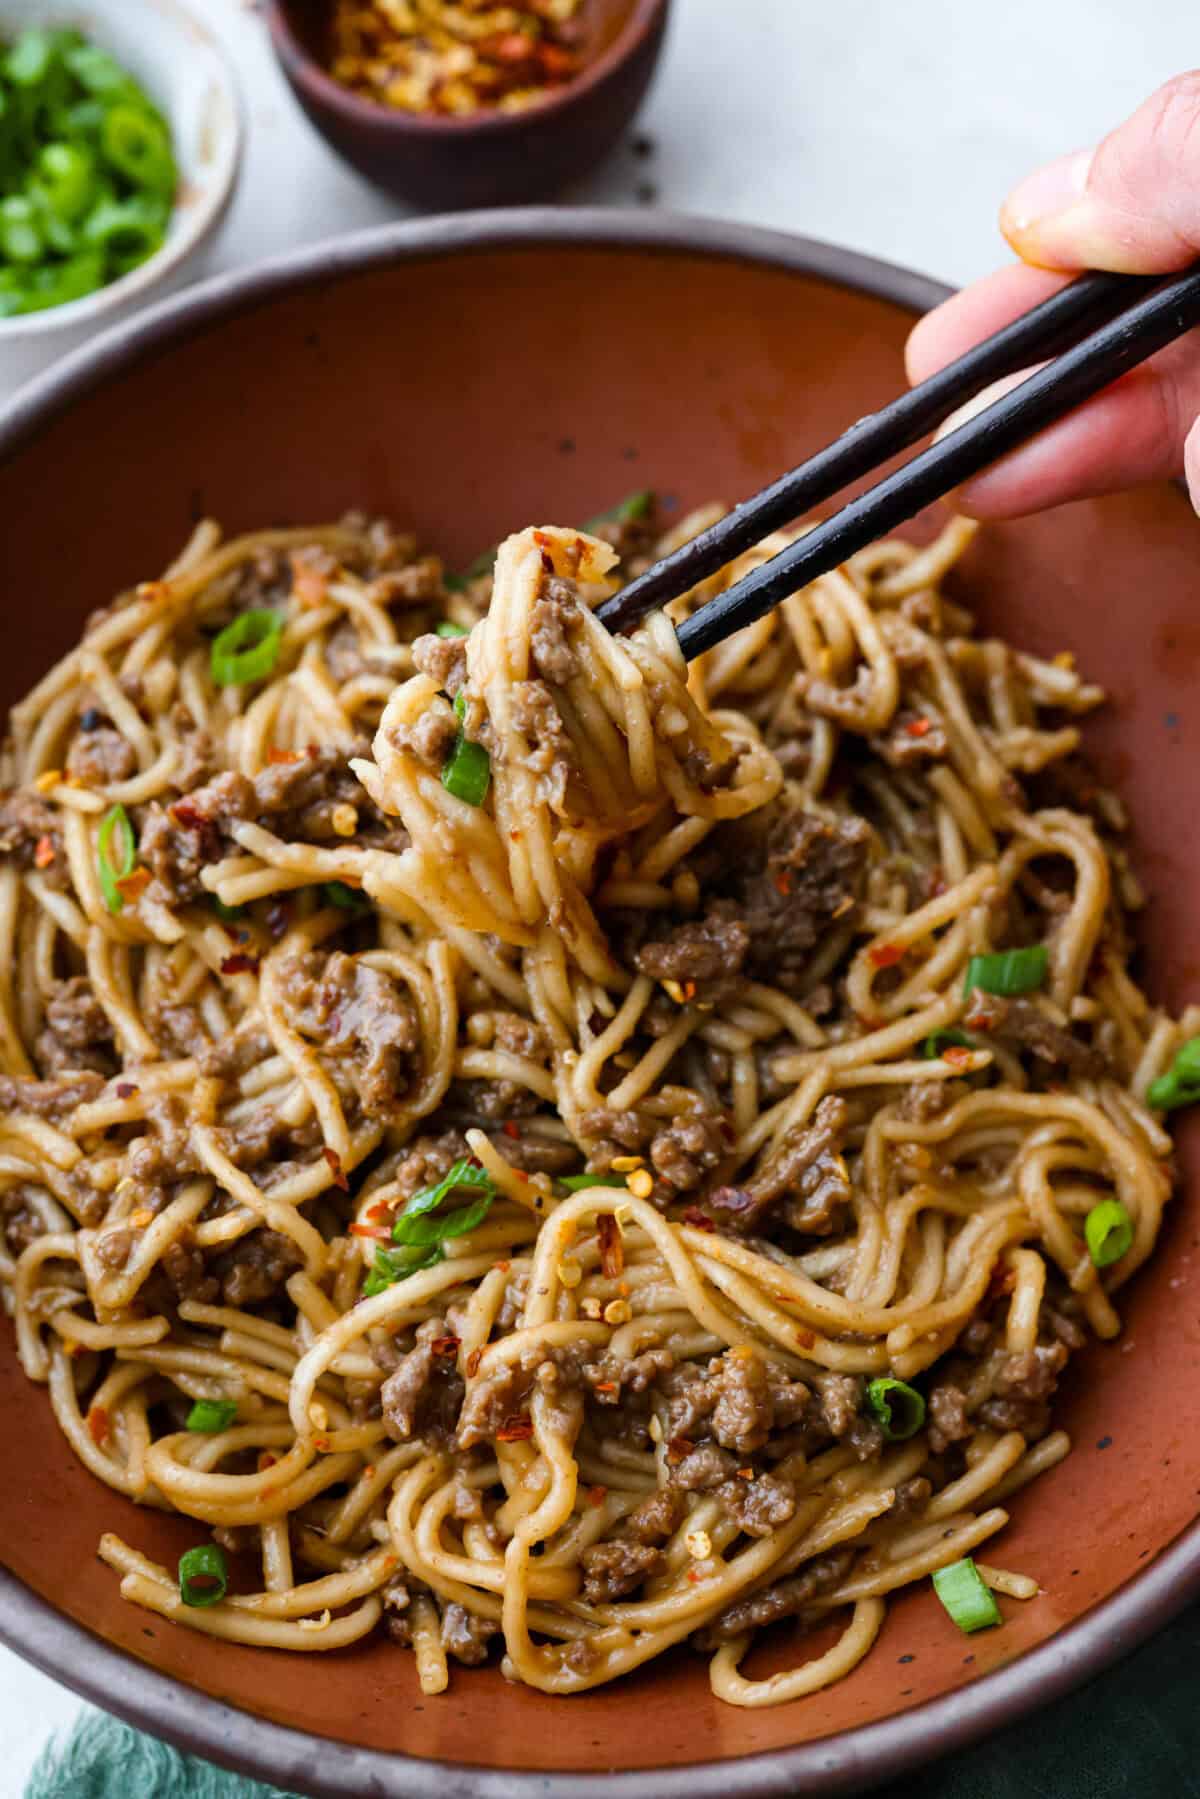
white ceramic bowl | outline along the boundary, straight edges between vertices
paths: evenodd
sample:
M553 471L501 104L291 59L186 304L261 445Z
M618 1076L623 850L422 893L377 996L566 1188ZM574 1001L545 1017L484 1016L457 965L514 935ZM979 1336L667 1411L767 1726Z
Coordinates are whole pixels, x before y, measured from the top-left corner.
M0 321L0 399L100 329L131 312L152 289L157 297L199 273L200 251L218 223L232 192L242 150L240 111L232 66L208 27L177 0L0 0L0 39L10 40L28 25L53 28L73 25L125 65L169 119L180 176L179 190L163 247L145 262L103 289L57 308Z

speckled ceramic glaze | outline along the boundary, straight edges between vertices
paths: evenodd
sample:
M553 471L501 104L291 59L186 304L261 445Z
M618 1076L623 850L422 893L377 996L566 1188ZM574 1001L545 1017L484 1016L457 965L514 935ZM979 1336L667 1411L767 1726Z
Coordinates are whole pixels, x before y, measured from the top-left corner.
M355 504L389 512L460 563L516 525L576 518L648 484L689 503L744 495L898 391L902 345L915 312L941 296L933 283L823 245L728 227L611 214L525 212L402 227L310 251L174 300L45 377L0 423L0 507L8 614L2 682L10 702L75 640L85 614L117 588L159 571L197 518L210 512L230 528L328 518ZM1060 1415L1078 1445L1065 1465L1015 1499L1001 1560L1037 1576L1045 1592L985 1636L960 1636L926 1586L895 1602L873 1654L844 1684L794 1705L746 1713L712 1699L704 1660L682 1649L620 1684L565 1701L506 1685L496 1669L455 1671L446 1697L422 1698L410 1658L380 1639L331 1656L290 1657L212 1642L123 1604L94 1547L108 1527L166 1562L197 1536L195 1527L128 1504L77 1465L6 1341L0 1344L0 1428L9 1453L0 1492L0 1556L9 1567L0 1630L13 1646L94 1699L204 1754L305 1792L451 1799L702 1799L846 1791L946 1751L1066 1689L1147 1634L1200 1586L1200 1345L1192 1272L1200 1213L1200 1134L1193 1123L1179 1137L1183 1183L1156 1258L1122 1300L1122 1338L1079 1357L1061 1394ZM986 624L1038 652L1073 648L1113 702L1088 732L1092 752L1134 808L1137 861L1152 896L1142 927L1148 986L1177 1003L1200 996L1197 930L1200 613L1195 602L1200 526L1180 492L1164 486L985 532L955 583L977 599Z

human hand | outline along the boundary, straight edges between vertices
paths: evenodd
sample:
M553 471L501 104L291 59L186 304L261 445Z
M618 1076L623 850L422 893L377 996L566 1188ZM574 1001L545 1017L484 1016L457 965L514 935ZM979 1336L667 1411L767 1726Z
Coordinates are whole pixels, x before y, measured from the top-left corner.
M1178 272L1200 258L1200 70L1170 80L1095 149L1064 156L1020 183L1001 210L1001 228L1021 260L966 288L918 322L907 342L909 380L918 382L1065 284L1071 272L1090 268L1135 273ZM1152 480L1186 475L1192 503L1200 513L1200 332L1193 331L963 487L955 498L963 510L980 517L1009 517ZM942 428L944 433L1020 379L1019 375L992 388Z

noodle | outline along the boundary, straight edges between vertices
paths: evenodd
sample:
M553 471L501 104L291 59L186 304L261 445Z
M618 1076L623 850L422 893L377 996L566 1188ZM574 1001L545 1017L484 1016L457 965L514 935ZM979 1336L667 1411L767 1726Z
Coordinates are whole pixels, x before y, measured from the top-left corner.
M1170 1185L1169 1138L1143 1097L1197 1023L1155 1011L1130 975L1118 806L1086 774L1075 720L1102 699L1065 657L1048 663L974 636L970 614L942 586L973 532L957 520L927 549L880 543L687 668L665 615L616 640L592 616L613 585L714 518L709 508L663 534L641 500L592 534L547 528L507 538L491 571L459 581L381 522L221 539L205 524L167 575L117 599L12 714L0 796L0 1270L22 1359L79 1458L118 1493L179 1513L221 1550L258 1560L262 1578L199 1596L112 1533L99 1546L129 1601L224 1640L311 1652L343 1648L386 1624L432 1695L500 1636L508 1676L565 1695L617 1678L686 1638L710 1651L713 1692L735 1706L785 1703L841 1679L871 1651L891 1593L965 1556L1004 1528L1007 1498L1069 1452L1049 1403L1069 1353L1120 1328L1114 1295L1153 1250ZM757 1630L780 1620L841 1626L834 1646L762 1681L739 1672ZM1106 1267L1090 1255L1083 1224L1106 1201L1129 1235ZM777 536L671 607L673 622L789 540ZM1036 1601L1030 1575L979 1563L981 1580L1009 1600ZM978 960L1003 949L1025 972L1006 993ZM919 1410L908 1429L875 1390L900 1381Z

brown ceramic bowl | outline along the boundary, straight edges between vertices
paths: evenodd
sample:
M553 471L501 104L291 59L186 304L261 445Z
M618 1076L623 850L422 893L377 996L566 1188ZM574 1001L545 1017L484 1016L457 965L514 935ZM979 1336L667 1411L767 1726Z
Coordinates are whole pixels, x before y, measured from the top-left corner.
M584 0L581 16L586 61L581 75L523 113L486 111L464 116L420 115L392 110L356 95L330 77L323 66L323 37L329 13L328 0L268 0L267 15L274 48L287 80L310 121L342 156L378 185L424 211L521 204L549 198L586 173L610 151L638 111L661 52L670 0Z
M459 564L514 525L583 516L631 489L654 483L687 503L746 494L900 390L903 340L915 314L944 293L930 281L828 246L729 226L601 213L513 213L390 228L211 283L152 311L46 376L0 420L0 497L9 616L0 698L11 702L75 640L85 614L119 587L159 571L203 512L233 528L327 518L354 504L390 511ZM1200 1333L1185 1285L1200 1233L1200 1119L1180 1135L1183 1182L1156 1258L1122 1299L1124 1337L1079 1358L1059 1409L1077 1444L1067 1463L1014 1499L1002 1560L1039 1578L1044 1594L1008 1611L1004 1628L968 1640L951 1627L927 1583L895 1602L873 1654L847 1681L798 1704L746 1713L712 1699L704 1660L681 1650L621 1684L565 1701L506 1685L496 1669L456 1670L447 1696L422 1699L409 1657L376 1640L341 1654L285 1657L202 1638L122 1603L95 1546L108 1527L169 1563L195 1531L110 1493L79 1466L0 1335L0 1438L9 1448L0 1493L0 1633L19 1651L102 1705L205 1755L304 1793L472 1799L743 1799L846 1792L958 1747L1080 1682L1168 1619L1200 1586ZM1114 701L1089 733L1093 752L1135 809L1138 861L1153 895L1143 929L1148 984L1177 1003L1200 996L1194 897L1200 877L1194 774L1200 759L1200 626L1194 602L1200 526L1180 492L1164 486L986 532L961 578L991 625L1040 652L1074 646Z

